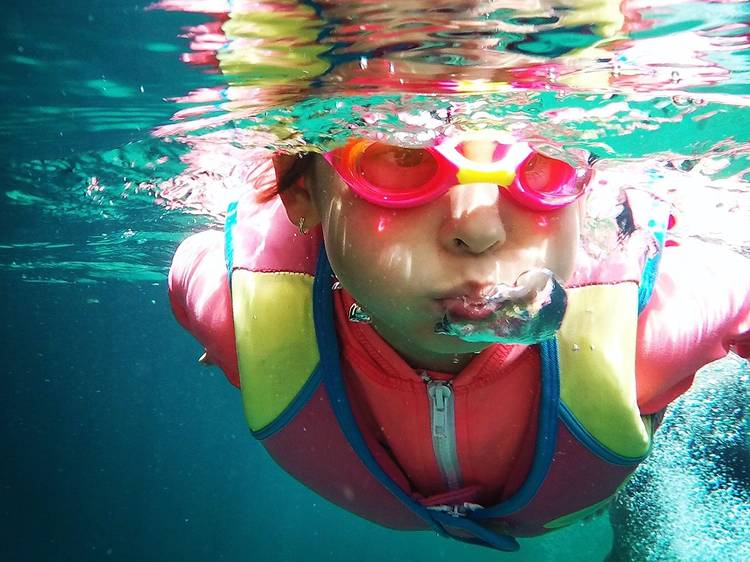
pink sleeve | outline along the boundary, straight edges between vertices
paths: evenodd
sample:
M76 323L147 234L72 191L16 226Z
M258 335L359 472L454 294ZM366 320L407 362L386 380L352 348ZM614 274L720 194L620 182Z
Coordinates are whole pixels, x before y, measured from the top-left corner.
M639 319L636 363L638 402L643 413L652 413L659 410L688 389L697 370L706 364L724 356L731 350L746 358L750 356L750 260L719 246L693 241L686 241L680 245L665 248L652 298Z
M174 256L168 279L169 295L173 311L179 323L193 335L205 348L208 361L219 366L224 372L231 383L239 387L239 379L230 293L224 254L224 233L217 231L207 231L192 236L184 241L178 248Z

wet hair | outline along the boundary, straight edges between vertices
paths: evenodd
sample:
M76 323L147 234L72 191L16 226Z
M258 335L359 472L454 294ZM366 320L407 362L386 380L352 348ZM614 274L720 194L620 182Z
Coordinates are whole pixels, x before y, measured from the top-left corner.
M307 174L312 167L314 160L314 153L306 153L298 156L288 170L286 170L282 176L277 179L277 185L276 189L277 193L285 191L299 179Z
M261 167L265 172L259 175L269 178L266 181L256 184L255 192L256 192L255 198L257 202L262 203L268 202L280 193L287 190L299 179L307 174L312 168L314 161L314 153L305 153L297 156L291 166L279 177L275 177L273 168L270 157Z

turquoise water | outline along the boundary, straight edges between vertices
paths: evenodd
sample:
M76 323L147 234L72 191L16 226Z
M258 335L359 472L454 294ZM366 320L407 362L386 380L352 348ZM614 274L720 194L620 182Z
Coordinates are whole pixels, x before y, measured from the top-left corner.
M448 541L428 533L402 534L376 527L321 500L280 471L248 434L238 393L217 372L197 366L198 345L171 318L164 278L175 246L190 233L221 223L226 202L242 189L249 164L243 156L258 146L327 146L354 130L417 143L443 130L448 113L454 126L482 124L510 128L551 151L564 149L575 158L594 153L604 170L666 191L683 209L678 235L699 235L749 254L748 148L750 139L746 3L695 3L641 10L648 27L631 22L630 43L609 29L620 16L582 16L585 24L533 34L525 26L544 24L537 13L513 14L497 3L478 3L493 9L471 13L472 2L457 2L416 21L412 14L332 2L279 2L294 15L275 19L235 2L163 3L161 7L78 1L64 5L48 2L10 8L4 19L0 158L3 162L0 255L7 382L0 417L7 458L0 469L0 556L4 560L379 560L603 560L613 537L606 515L533 541L524 541L520 554L505 555ZM747 558L748 522L747 466L746 369L730 360L699 385L664 426L654 457L616 506L630 534L618 543L624 559L730 560ZM491 36L485 28L498 20L517 26ZM225 37L212 44L213 22L225 20Z

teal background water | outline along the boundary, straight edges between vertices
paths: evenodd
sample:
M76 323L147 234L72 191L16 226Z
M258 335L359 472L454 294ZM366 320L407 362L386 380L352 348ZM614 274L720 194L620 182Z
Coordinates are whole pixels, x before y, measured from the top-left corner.
M167 301L165 275L173 251L184 236L215 223L216 217L174 211L159 202L158 183L184 171L185 146L151 138L150 130L171 120L175 107L164 100L219 81L217 77L187 67L178 60L186 42L176 37L181 27L201 23L205 16L145 10L147 2L78 1L64 5L52 1L12 5L3 20L0 140L0 283L4 372L0 425L5 460L0 465L0 560L20 561L179 560L362 560L601 560L610 548L611 533L605 516L536 540L524 541L521 553L510 556L445 540L428 533L398 533L377 527L328 504L282 473L248 434L238 393L218 371L202 368L196 362L200 347L173 321ZM723 134L735 138L739 150L748 138L747 112L708 103L695 110L701 115L718 110L719 119L678 121L652 134L614 135L606 141L620 152L638 155L647 141L651 151L708 152ZM748 502L740 497L734 514L741 519ZM670 118L684 106L678 103L663 110ZM732 552L717 551L717 560L732 559ZM738 537L748 529L726 525ZM93 175L104 189L90 190ZM730 175L745 166L741 157ZM673 559L687 559L689 548ZM303 104L292 111L309 111Z
M31 3L15 2L4 11L1 36L3 73L0 79L0 106L3 112L0 149L0 157L10 160L36 158L49 159L74 156L86 151L117 147L144 138L150 129L169 119L174 109L164 99L182 94L185 86L195 87L202 79L179 62L179 51L183 45L176 38L180 26L199 21L199 17L187 14L178 15L145 10L149 2L131 2L123 4L106 0L78 0L67 4L49 1Z

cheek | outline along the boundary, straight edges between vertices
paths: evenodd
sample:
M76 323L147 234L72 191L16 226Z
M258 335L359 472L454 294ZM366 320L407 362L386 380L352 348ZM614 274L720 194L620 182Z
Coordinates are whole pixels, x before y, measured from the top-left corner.
M404 243L410 238L404 235L392 210L377 208L345 194L339 196L329 199L327 208L323 214L323 223L326 248L333 267L343 284L351 291L361 290L402 281L410 276L412 268L411 244Z
M404 220L400 213L395 217L393 211L385 209L367 210L354 206L346 220L338 221L339 229L326 237L326 246L332 266L342 284L359 303L376 315L383 316L402 315L411 304L416 295L421 295L427 273L433 269L425 263L425 257L417 251L420 245L414 241L410 226L414 223L414 219Z
M399 230L397 217L393 211L372 205L355 196L340 179L325 167L318 170L314 199L322 221L326 250L333 268L342 283L359 301L382 285L391 285L408 274L411 262L407 247L402 243L407 237L397 235Z
M342 196L331 199L323 218L323 225L326 240L332 248L344 253L369 254L380 248L387 248L395 239L392 213L364 203L344 194Z
M358 280L358 285L367 284L371 286L390 286L407 282L413 277L415 269L414 264L415 259L413 242L408 235L400 234L394 220L385 214L379 217L368 216L358 220L355 214L340 222L337 228L329 230L326 240L326 245L330 259L336 260L340 273L353 280Z
M514 212L508 212L503 218L508 236L507 245L509 251L518 253L513 255L525 255L529 261L528 266L547 267L563 280L568 279L573 271L579 233L578 217L575 209L567 208L555 212L543 213L532 212L524 210L520 212L516 207Z

